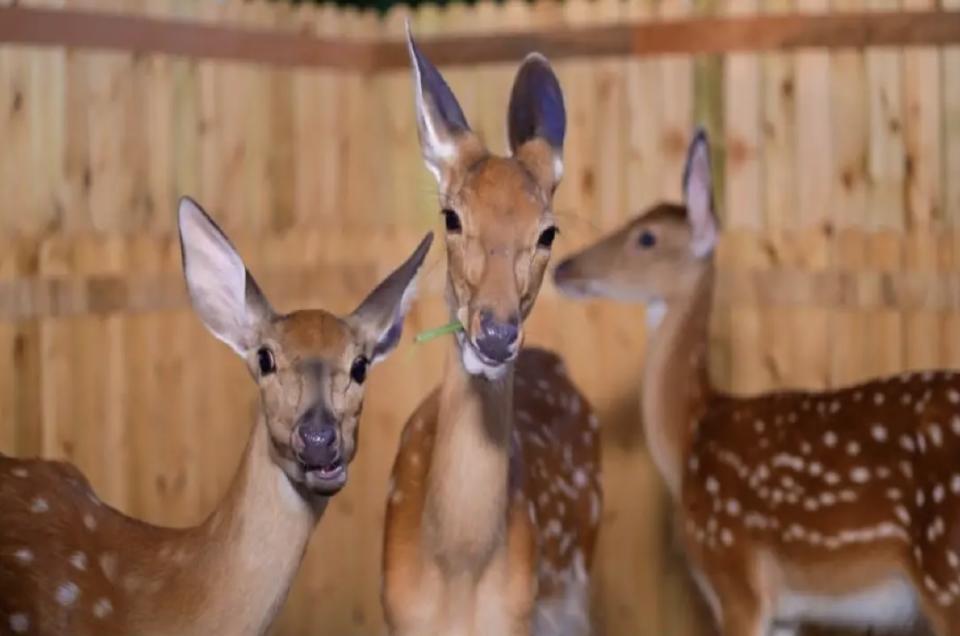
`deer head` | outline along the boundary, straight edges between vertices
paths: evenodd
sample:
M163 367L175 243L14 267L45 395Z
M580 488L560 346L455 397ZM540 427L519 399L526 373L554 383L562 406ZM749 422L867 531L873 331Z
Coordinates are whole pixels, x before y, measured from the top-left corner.
M708 138L701 129L696 134L689 147L683 182L685 206L662 203L645 212L589 248L566 259L557 266L554 273L555 282L562 291L572 296L600 296L622 301L660 303L691 295L704 269L710 262L717 236L717 223L713 207Z
M376 287L354 312L342 317L320 310L304 310L282 315L274 311L229 240L208 215L193 201L184 197L179 206L179 227L184 272L190 299L201 320L216 337L231 347L245 362L259 389L262 424L268 428L272 460L303 495L330 495L342 489L347 479L347 466L355 454L364 383L369 369L397 346L417 274L430 247L433 235L428 233L410 258Z
M466 372L491 379L500 378L517 355L523 338L522 322L532 308L546 268L557 227L551 208L553 193L561 177L565 113L560 86L546 59L535 53L524 59L515 80L508 110L510 156L502 157L490 153L477 135L472 132L454 94L436 68L421 54L408 30L408 46L413 68L419 138L425 163L438 182L440 205L445 222L448 271L446 294L451 313L465 328L457 337Z

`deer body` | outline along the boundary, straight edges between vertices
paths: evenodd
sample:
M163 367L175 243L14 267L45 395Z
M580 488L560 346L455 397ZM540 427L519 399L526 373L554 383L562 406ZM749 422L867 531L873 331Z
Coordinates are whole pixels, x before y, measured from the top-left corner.
M392 474L384 539L383 603L390 633L404 636L510 634L572 635L589 633L588 575L600 515L599 436L589 406L566 376L559 358L545 351L521 349L523 320L533 307L556 231L550 205L560 174L564 116L561 90L545 58L530 55L517 74L508 114L512 156L493 156L471 131L448 85L408 38L414 72L420 140L427 166L437 177L446 232L448 262L447 297L450 313L465 327L451 342L442 384L417 410L405 427Z
M259 416L250 433L241 464L219 507L199 526L179 529L156 527L124 515L100 502L78 469L61 462L0 457L0 633L52 635L264 634L279 612L313 530L328 501L345 484L348 464L356 453L356 435L367 367L395 347L407 305L406 296L429 248L430 237L350 315L342 318L318 309L275 314L226 237L196 204L186 199L181 202L179 221L186 279L193 305L209 330L244 358L261 391Z
M680 533L693 573L725 636L761 636L775 629L792 632L799 621L863 627L902 627L925 616L939 636L960 633L960 374L945 372L910 373L838 390L815 392L793 391L741 397L721 393L711 386L707 372L708 333L714 281L712 249L715 233L706 138L700 133L692 144L685 179L686 207L662 204L559 265L555 274L558 285L568 293L664 303L666 311L652 335L643 377L642 414L652 456L679 509Z
M559 358L547 351L524 349L519 356L513 382L517 388L511 411L503 411L512 384L467 389L476 379L454 370L459 366L458 351L447 368L454 369L449 380L422 403L405 427L388 497L387 535L395 538L384 546L386 607L403 609L388 617L397 634L529 634L563 634L588 632L588 574L600 513L598 425L588 405L566 377ZM485 419L482 415L494 408L497 418Z
M231 488L218 509L199 527L180 529L155 527L130 518L100 502L78 470L65 463L0 457L0 546L0 616L5 617L4 633L57 634L263 634L279 610L325 501L306 502L269 458L265 428L257 426Z

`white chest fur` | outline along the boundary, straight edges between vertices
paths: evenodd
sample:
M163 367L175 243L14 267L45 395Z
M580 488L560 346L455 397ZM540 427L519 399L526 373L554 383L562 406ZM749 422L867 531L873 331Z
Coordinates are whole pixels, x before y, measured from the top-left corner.
M906 627L912 624L919 615L918 601L911 585L903 579L895 577L883 581L871 587L841 596L826 596L786 590L780 596L775 617L782 621L801 621L836 626L856 626L882 628Z

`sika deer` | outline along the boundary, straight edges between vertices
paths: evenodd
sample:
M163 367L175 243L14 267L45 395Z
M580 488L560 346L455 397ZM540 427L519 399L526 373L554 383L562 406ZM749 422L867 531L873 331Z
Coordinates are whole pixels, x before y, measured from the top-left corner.
M691 143L684 179L685 205L660 204L612 234L560 264L554 273L558 286L568 293L646 302L655 322L642 383L642 416L651 453L680 511L684 544L694 572L726 636L759 636L777 626L792 632L800 621L833 625L887 627L907 625L924 613L939 636L960 633L960 377L950 372L910 373L839 390L777 393L740 398L720 393L710 383L707 371L708 330L714 281L713 247L718 233L713 209L707 138L701 131Z
M545 271L556 229L550 203L562 169L561 153L565 121L561 89L547 61L539 55L528 56L517 74L509 106L510 157L493 156L470 129L452 91L407 35L413 65L420 140L427 165L439 182L448 258L447 299L450 313L465 327L450 343L443 384L420 405L404 429L392 474L385 529L383 603L392 635L582 634L589 632L588 576L600 514L598 423L585 399L570 382L558 357L545 351L521 349L523 321L532 308Z
M355 445L366 371L397 344L415 278L432 241L429 234L409 259L373 291L354 313L342 318L318 309L275 314L225 235L197 205L185 198L180 204L179 225L185 277L192 304L209 330L241 356L257 383L260 396L259 415L236 476L221 504L199 527L179 529L155 527L130 518L101 503L76 467L60 462L0 457L0 633L29 634L211 635L264 633L281 607L315 525L331 497L344 486Z

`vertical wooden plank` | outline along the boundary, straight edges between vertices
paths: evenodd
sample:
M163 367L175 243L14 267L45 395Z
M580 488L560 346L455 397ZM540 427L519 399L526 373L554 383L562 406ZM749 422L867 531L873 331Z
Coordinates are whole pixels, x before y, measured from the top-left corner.
M676 199L680 193L680 180L676 175L682 175L686 155L687 143L692 125L693 111L693 58L687 55L663 55L659 60L661 79L661 91L659 94L660 110L660 151L661 173L660 196L669 199ZM692 0L662 0L659 5L659 17L664 20L674 20L686 18L692 13L693 4Z
M727 56L724 80L724 122L726 141L725 183L726 193L723 209L724 245L730 245L729 258L723 261L730 268L764 267L764 259L753 260L747 257L760 255L760 251L748 248L763 228L763 209L762 170L760 155L762 148L761 108L762 102L760 56L749 53L738 53ZM753 392L769 384L763 362L762 348L764 324L760 308L734 304L729 310L730 347L728 364L729 374L725 387L735 392ZM755 15L758 9L757 0L729 0L723 10L724 15L735 16ZM717 306L713 311L718 314L726 310Z
M802 248L796 252L797 266L807 271L822 272L829 267L829 244L834 232L834 221L831 206L832 168L832 150L829 52L801 49L794 56L795 86L795 152L796 216L795 227L800 230ZM812 306L799 308L792 312L790 326L792 348L789 377L791 385L824 389L829 379L830 332L829 328L830 308ZM823 15L829 8L828 0L811 0L795 5L799 12Z
M960 226L960 180L954 177L960 173L960 46L943 47L941 55L942 107L942 131L943 161L942 170L943 180L944 222L945 230L941 245L941 261L949 274L955 274L960 267L960 236L957 231ZM942 320L943 349L942 365L948 367L960 367L960 346L956 334L960 333L960 312L955 305L949 303ZM942 0L941 4L944 10L960 10L960 0Z
M833 182L831 203L836 234L832 254L833 273L859 275L866 269L866 231L869 226L867 195L868 116L866 63L864 52L858 49L842 49L831 52L830 130L833 140ZM863 379L863 361L867 349L873 345L866 340L863 327L868 314L857 306L854 297L849 306L837 308L833 313L831 328L832 333L830 382L831 386L843 386ZM855 11L863 9L863 0L834 0L831 7L836 11Z
M943 227L943 203L941 195L941 129L940 60L938 51L932 47L911 47L904 50L903 69L903 100L907 227L911 230L905 255L905 267L927 273L932 279L938 269L938 254L939 242L932 230ZM940 325L939 312L934 308L921 307L905 315L904 359L909 368L930 368L938 366L940 359ZM903 5L905 10L936 9L938 4L935 0L904 0Z
M870 212L869 227L872 231L867 257L870 268L879 271L899 271L902 263L902 245L897 234L905 228L905 213L903 201L904 183L904 155L902 99L902 54L896 49L870 49L866 53L869 88L870 155L868 163L868 204ZM903 369L903 353L902 349L903 327L901 313L894 309L874 311L865 323L864 328L867 341L872 343L863 362L865 373L872 375L895 372ZM864 4L867 10L897 10L900 6L899 0L869 0Z
M626 175L626 204L631 213L637 213L660 200L661 173L667 171L661 166L658 133L660 122L660 109L656 99L662 88L657 59L650 57L630 57L626 63L626 87L625 91L627 124L625 169ZM629 0L624 11L630 20L656 20L655 7L652 0Z

